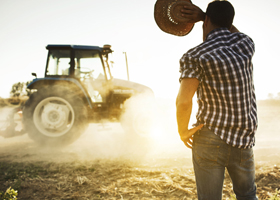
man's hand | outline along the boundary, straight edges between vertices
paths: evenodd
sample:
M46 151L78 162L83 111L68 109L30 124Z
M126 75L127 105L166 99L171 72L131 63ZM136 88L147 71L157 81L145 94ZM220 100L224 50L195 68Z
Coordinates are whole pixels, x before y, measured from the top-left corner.
M186 18L188 23L195 23L200 21L204 21L205 17L205 13L197 6L191 3L187 3L183 8L181 11L182 15L182 17Z
M188 148L192 149L193 139L193 135L199 130L203 127L203 124L201 124L198 126L188 130L188 132L180 135L181 139Z

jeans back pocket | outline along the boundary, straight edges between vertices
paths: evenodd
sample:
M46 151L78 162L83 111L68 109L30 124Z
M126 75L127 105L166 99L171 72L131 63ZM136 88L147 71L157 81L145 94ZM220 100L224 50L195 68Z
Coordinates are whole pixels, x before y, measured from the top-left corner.
M220 148L220 146L212 144L204 144L196 143L193 147L193 158L197 163L199 166L204 167L218 166L218 159Z

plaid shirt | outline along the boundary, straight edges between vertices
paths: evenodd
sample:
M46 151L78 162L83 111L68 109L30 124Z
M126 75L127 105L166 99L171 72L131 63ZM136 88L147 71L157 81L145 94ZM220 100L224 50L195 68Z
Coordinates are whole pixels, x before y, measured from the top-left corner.
M232 33L227 28L218 28L209 33L205 42L190 50L181 57L180 64L180 81L184 78L197 78L200 82L197 90L198 112L196 116L198 122L194 125L202 124L211 130L229 145L240 148L250 148L255 145L255 132L257 128L257 110L254 86L253 81L253 72L252 57L254 53L254 43L250 37L240 32Z

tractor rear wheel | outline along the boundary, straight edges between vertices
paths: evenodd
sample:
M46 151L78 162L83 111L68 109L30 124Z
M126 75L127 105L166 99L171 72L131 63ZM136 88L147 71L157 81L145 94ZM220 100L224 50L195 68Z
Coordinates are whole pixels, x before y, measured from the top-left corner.
M33 93L25 104L23 111L23 124L26 131L29 134L30 138L41 144L46 145L63 146L71 143L75 141L85 130L88 124L87 117L87 112L82 99L77 95L65 87L59 86L52 86L50 87L40 88L37 92Z

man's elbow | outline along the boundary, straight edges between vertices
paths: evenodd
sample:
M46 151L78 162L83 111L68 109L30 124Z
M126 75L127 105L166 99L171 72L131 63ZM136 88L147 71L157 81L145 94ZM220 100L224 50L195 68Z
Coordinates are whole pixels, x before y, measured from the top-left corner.
M177 99L176 102L176 108L179 109L184 109L184 110L189 108L192 107L192 99L187 99L189 100L185 99L183 100Z

